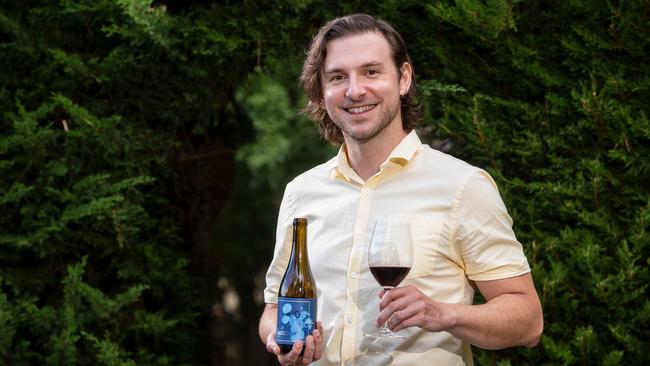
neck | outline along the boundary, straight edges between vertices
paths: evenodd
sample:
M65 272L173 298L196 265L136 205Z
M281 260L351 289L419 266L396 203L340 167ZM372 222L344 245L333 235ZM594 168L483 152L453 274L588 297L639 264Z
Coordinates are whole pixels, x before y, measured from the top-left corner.
M393 124L391 131L387 128L379 135L367 141L362 141L354 140L345 135L346 151L349 163L351 167L359 176L364 181L366 181L378 172L382 163L387 159L390 154L406 135L406 133L402 128L401 123Z

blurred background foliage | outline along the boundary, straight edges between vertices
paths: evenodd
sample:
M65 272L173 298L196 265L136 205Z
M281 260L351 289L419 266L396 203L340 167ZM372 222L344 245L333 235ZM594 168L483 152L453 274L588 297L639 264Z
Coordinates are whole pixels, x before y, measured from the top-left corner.
M272 254L276 214L286 181L337 152L324 142L300 111L306 102L296 82L310 37L329 18L364 11L392 22L406 40L414 62L425 119L419 131L422 139L434 147L487 169L497 180L531 264L547 325L538 348L474 352L477 365L591 365L648 364L649 318L650 126L647 107L650 100L650 1L547 1L499 0L332 2L305 0L275 1L154 1L150 0L0 1L0 6L0 365L231 365L274 364L257 338L257 321L262 308L263 276Z

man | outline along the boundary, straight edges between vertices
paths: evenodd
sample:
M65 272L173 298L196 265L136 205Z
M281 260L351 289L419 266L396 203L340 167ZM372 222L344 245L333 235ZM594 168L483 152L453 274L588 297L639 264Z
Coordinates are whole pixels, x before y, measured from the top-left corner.
M470 345L491 349L522 345L532 347L538 343L543 327L542 311L525 256L511 229L512 222L492 180L486 172L422 144L413 129L416 113L412 100L415 89L414 71L402 38L388 23L360 14L335 19L325 25L315 37L307 56L301 77L309 102L307 110L325 138L336 144L343 143L337 157L302 174L287 185L279 214L275 253L266 278L265 300L267 304L260 322L260 335L269 352L275 354L282 365L308 364L314 362L319 365L472 365ZM318 287L318 327L305 343L297 342L288 354L280 354L275 338L278 287L290 256L291 244L290 227L293 217L308 217L308 248L312 271ZM410 221L415 253L413 266L400 287L383 292L367 268L368 224L386 216ZM406 340L368 338L384 321ZM485 304L472 305L475 288L487 299Z

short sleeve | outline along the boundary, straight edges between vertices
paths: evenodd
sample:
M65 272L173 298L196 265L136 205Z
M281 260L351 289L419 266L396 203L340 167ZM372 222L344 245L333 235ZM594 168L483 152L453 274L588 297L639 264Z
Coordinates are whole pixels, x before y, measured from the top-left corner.
M521 246L512 229L512 220L499 194L496 184L487 172L478 169L470 175L461 188L461 193L457 209L457 228L455 240L460 250L467 277L474 281L486 281L513 277L530 272L530 267Z
M264 290L264 297L265 303L277 303L279 286L287 266L291 252L291 236L293 211L293 196L291 192L291 182L286 187L279 211L276 232L276 238L273 258L266 273L266 286Z

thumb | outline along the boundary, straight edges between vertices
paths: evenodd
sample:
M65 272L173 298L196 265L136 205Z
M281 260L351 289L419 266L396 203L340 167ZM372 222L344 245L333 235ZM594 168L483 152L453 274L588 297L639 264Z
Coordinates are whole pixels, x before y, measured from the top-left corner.
M281 352L280 351L279 347L275 341L275 332L271 332L267 338L266 348L268 352L277 355Z

